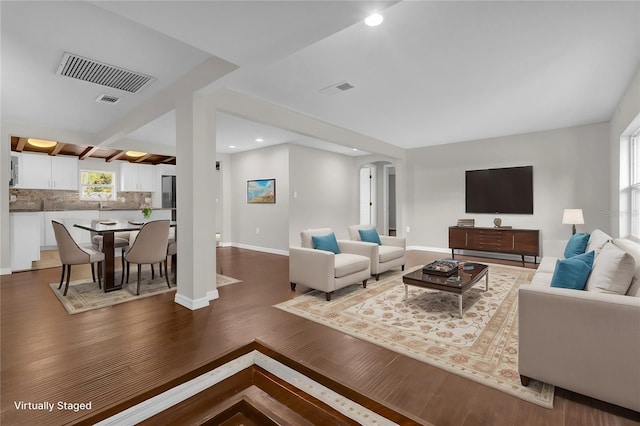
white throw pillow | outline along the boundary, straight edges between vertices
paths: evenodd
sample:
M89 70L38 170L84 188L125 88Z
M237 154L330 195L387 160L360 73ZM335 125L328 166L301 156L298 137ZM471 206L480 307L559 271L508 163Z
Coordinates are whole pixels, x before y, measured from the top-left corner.
M612 237L600 230L596 228L591 234L585 252L594 251L596 256L596 258L606 243L612 240Z
M628 237L626 238L622 238L614 239L613 242L614 245L633 256L635 260L636 264L636 270L630 286L626 294L630 296L640 297L640 245Z
M609 242L602 249L596 260L586 286L586 290L607 293L625 295L630 285L635 272L635 260L632 256Z

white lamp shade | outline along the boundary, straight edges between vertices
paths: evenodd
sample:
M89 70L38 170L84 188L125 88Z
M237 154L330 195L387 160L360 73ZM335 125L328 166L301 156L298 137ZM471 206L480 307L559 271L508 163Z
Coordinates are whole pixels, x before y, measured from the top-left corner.
M584 219L582 209L564 209L562 221L563 224L584 224Z

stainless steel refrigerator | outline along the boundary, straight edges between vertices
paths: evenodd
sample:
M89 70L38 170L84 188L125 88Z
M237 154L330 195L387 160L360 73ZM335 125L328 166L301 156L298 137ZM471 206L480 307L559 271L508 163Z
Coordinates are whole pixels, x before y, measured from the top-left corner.
M171 218L172 222L176 220L176 176L162 175L162 208L172 208Z

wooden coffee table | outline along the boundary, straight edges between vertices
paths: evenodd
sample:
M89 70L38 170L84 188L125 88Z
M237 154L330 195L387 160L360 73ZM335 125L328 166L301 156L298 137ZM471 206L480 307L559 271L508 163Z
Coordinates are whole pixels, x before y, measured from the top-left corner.
M461 318L463 317L462 300L463 293L467 291L483 277L485 277L485 291L488 290L488 266L483 264L470 262L462 263L457 273L448 277L439 275L428 274L424 274L421 268L413 272L403 276L403 281L405 288L405 303L408 298L408 285L437 290L458 295L459 301L459 313Z

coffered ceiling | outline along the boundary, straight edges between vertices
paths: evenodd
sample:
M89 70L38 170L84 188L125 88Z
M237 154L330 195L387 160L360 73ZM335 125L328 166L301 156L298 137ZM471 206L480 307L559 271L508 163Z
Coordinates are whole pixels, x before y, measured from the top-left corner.
M635 1L608 2L447 2L417 1L389 2L347 1L144 1L93 2L75 1L1 1L1 120L79 132L99 143L103 135L140 111L149 101L211 58L232 64L223 77L217 75L199 82L201 90L214 92L223 86L277 104L319 119L404 148L471 140L609 121L620 98L640 65L640 3ZM57 69L65 51L156 78L154 82L135 94L57 75ZM293 142L328 148L325 142L220 113L217 146L219 153L253 148L257 134L273 135L265 143ZM131 143L137 150L149 145L167 155L175 154L175 127L171 111L158 111L136 129L127 130L119 143ZM361 20L376 7L386 18L379 27L367 27ZM346 81L354 88L332 95L322 94L321 89ZM122 98L116 105L95 102L101 93ZM363 154L344 147L332 147L348 155Z

